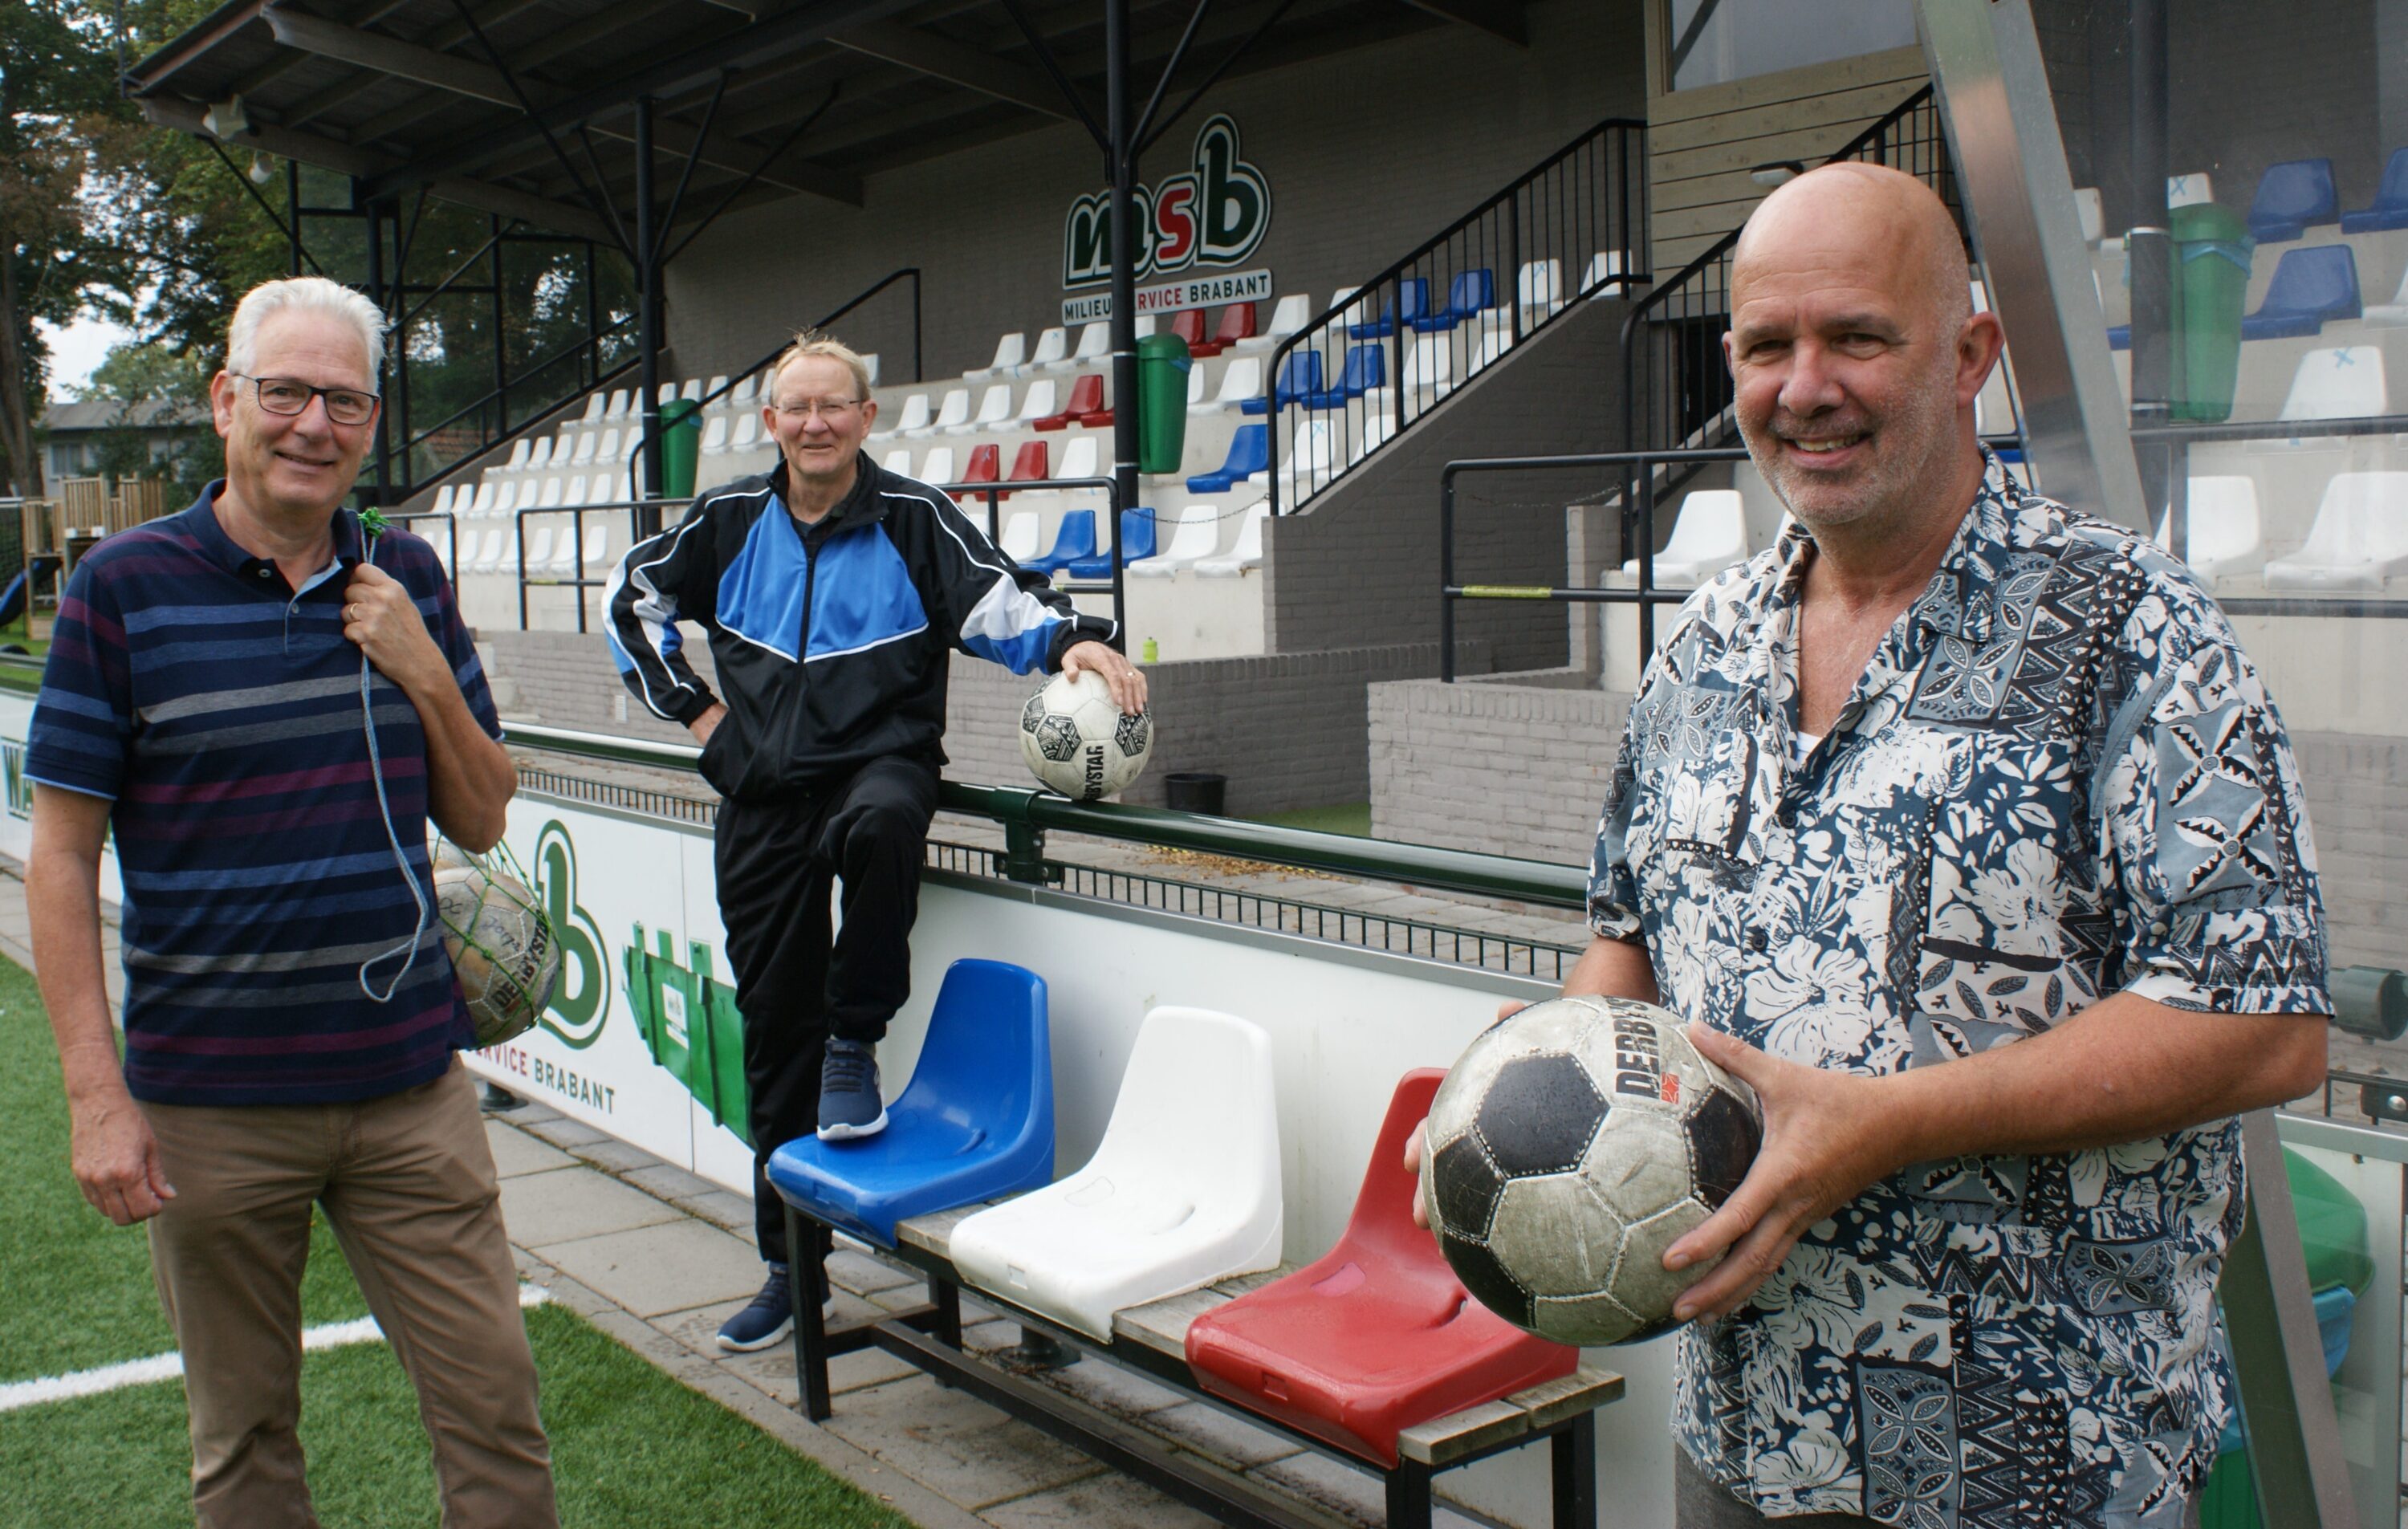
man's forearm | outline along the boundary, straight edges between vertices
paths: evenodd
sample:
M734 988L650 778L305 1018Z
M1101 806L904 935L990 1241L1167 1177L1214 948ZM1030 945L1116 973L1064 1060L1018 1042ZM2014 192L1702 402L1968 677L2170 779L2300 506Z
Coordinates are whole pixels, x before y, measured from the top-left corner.
M124 1084L106 993L96 862L87 863L61 850L38 847L29 859L26 879L29 919L38 983L59 1050L66 1093L72 1101L122 1093Z
M515 767L507 751L483 730L447 671L440 683L427 682L408 692L421 719L426 740L430 816L449 838L479 854L499 841L507 827L507 807L518 785Z
M1568 995L1590 994L1627 997L1653 1005L1660 1001L1650 957L1643 944L1593 936L1592 942L1563 982L1563 993Z

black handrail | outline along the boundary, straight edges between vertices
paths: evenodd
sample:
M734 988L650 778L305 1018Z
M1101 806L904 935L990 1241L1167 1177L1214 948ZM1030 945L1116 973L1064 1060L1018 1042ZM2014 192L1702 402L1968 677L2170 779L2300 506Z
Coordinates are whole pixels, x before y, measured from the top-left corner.
M923 381L922 315L921 269L914 265L896 269L808 327L822 331L897 281L909 278L912 290L912 324L913 382ZM750 365L729 375L727 381L704 395L698 402L697 412L728 393L745 379L760 372L792 343L791 338L781 341Z
M1055 586L1068 593L1110 593L1112 600L1112 619L1118 630L1116 647L1125 650L1126 636L1125 564L1118 483L1111 478L1092 478L1004 480L989 480L934 485L958 502L965 493L977 493L986 504L988 538L1000 549L999 500L1008 494L1025 491L1099 491L1105 497L1111 543L1111 574L1109 582L1073 581Z
M424 479L412 481L409 491L412 494L438 485L445 478L539 428L547 430L561 412L638 364L632 358L596 375L593 382L575 391L556 404L537 409L518 425L504 429L474 451L435 470ZM406 461L409 450L454 422L477 411L578 351L590 350L595 342L628 326L634 321L624 318L597 332L587 335L529 366L441 421L406 440L393 455Z
M1278 383L1290 355L1298 349L1314 349L1332 327L1343 328L1366 299L1386 291L1392 345L1382 351L1394 412L1388 435L1359 454L1332 450L1330 470L1315 469L1312 492L1318 492L1379 453L1426 411L1404 386L1405 363L1411 352L1401 300L1404 279L1434 257L1476 244L1484 257L1514 346L1592 295L1647 279L1642 267L1650 242L1645 185L1645 122L1612 117L1584 131L1275 346L1268 359L1265 382L1268 499L1274 516L1296 507L1281 505L1281 425L1293 400L1280 396ZM1578 275L1560 283L1552 307L1525 330L1518 275L1530 249L1575 265ZM1340 411L1350 432L1358 419L1359 395L1311 412ZM1586 263L1599 253L1612 257L1614 268L1591 283ZM1447 262L1449 276L1479 268L1479 260ZM1463 384L1480 365L1476 350L1469 359ZM1593 181L1603 181L1594 198L1581 194ZM1340 379L1332 378L1324 386L1335 393Z

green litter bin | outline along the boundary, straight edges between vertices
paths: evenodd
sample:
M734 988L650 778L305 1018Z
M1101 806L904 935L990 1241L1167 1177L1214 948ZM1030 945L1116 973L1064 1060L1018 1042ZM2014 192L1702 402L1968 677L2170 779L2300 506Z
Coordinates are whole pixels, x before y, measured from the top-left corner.
M2175 271L2172 293L2172 326L2181 341L2172 389L2172 418L2182 421L2222 422L2230 416L2235 395L2243 319L2254 244L2242 217L2227 208L2208 202L2172 208L2169 220Z
M657 496L674 499L685 498L694 494L701 433L698 402L681 397L660 406L662 483Z
M1183 450L1191 358L1185 339L1174 334L1156 334L1138 339L1139 384L1140 471L1148 474L1172 474L1180 471Z

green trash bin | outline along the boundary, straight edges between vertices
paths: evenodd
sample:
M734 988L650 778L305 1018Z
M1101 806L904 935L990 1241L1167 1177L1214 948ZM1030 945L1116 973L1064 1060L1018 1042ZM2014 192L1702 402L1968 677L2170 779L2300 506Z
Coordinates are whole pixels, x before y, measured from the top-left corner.
M2171 415L2175 420L2214 422L2229 419L2233 407L2241 343L2241 332L2254 243L2242 218L2229 209L2211 203L2174 207L2169 217L2174 265L2172 299L2173 330L2181 338Z
M1148 474L1174 474L1182 468L1191 359L1185 339L1172 334L1156 334L1138 339L1139 384L1140 471Z
M657 496L674 499L689 498L695 492L701 433L700 406L694 400L679 397L660 407L662 483Z

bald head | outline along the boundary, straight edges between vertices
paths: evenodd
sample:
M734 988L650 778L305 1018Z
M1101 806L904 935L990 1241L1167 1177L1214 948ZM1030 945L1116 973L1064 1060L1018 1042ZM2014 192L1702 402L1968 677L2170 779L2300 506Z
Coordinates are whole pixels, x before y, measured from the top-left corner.
M1780 187L1754 211L1735 249L1730 278L1732 331L1726 340L1735 382L1737 420L1759 467L1799 519L1820 533L1856 522L1899 531L1917 514L1960 516L1979 479L1981 459L1972 423L1972 402L1998 352L2001 337L1995 318L1971 312L1969 269L1954 218L1922 180L1884 166L1843 161L1806 173Z

